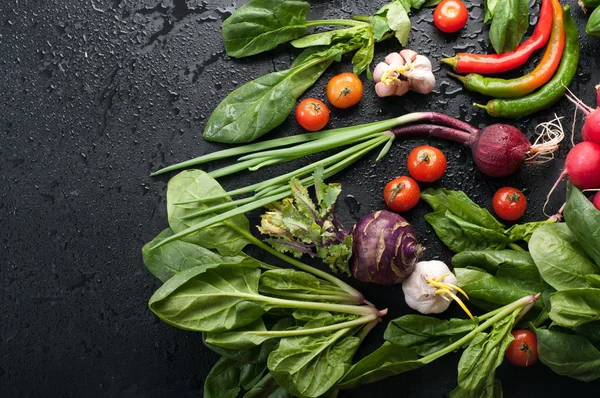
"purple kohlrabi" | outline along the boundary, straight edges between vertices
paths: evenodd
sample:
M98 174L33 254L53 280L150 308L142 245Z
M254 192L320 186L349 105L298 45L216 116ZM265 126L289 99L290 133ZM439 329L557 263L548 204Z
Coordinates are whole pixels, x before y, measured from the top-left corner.
M375 212L360 219L355 225L352 231L353 243L350 264L352 273L357 280L385 285L391 285L399 283L413 272L414 268L425 248L417 242L414 230L410 224L401 216L392 212L383 210Z

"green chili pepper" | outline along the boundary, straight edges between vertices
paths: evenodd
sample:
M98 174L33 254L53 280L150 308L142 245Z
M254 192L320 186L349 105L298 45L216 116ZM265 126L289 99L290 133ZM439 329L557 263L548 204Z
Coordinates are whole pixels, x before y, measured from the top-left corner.
M517 99L494 99L489 101L486 105L474 104L475 106L485 109L489 115L504 118L517 118L524 117L548 108L561 99L567 88L574 79L579 60L580 50L579 37L577 28L572 18L569 6L565 6L564 13L564 24L566 35L566 40L565 47L561 61L558 70L553 78L544 86L539 91Z
M586 33L591 36L600 37L600 8L596 8L591 14L586 26Z

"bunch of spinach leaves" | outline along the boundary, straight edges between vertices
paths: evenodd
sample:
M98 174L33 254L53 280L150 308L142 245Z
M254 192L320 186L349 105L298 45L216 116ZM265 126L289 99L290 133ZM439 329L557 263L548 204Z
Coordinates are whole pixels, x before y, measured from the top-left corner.
M211 204L227 204L231 199L222 195L225 191L211 176L199 170L187 170L170 179L167 192L167 208L169 227L143 247L142 253L146 267L164 283L149 300L149 308L166 323L184 329L203 333L205 345L222 356L207 376L204 397L236 397L244 389L247 397L276 396L318 397L329 393L351 365L352 357L364 337L380 319L383 314L371 305L363 305L364 298L335 277L292 259L292 263L303 270L283 269L257 260L243 253L242 249L249 244L270 248L251 235L248 219L243 215L227 219L177 240L157 245L200 219L215 216L212 212L198 215L198 209L206 208L206 203L178 204L192 199L207 198Z
M505 52L514 51L520 43L529 26L529 0L485 0L485 9L484 24L491 24L489 33L490 41L496 53L500 54Z
M354 73L358 75L364 72L371 78L370 65L373 59L375 43L388 38L394 33L402 45L406 45L411 26L408 13L412 8L436 5L440 0L394 0L379 10L374 16L347 20L306 20L311 7L308 2L292 0L252 0L235 11L222 25L222 34L227 54L236 58L250 56L270 50L283 43L290 42L293 47L306 49L296 59L289 69L268 74L246 83L229 94L215 109L206 124L203 135L206 140L227 143L243 143L253 141L281 124L293 110L296 101L308 88L312 86L333 61L340 62L344 54L355 52L352 61ZM310 27L343 25L344 28L306 35Z
M565 223L557 223L550 221L514 225L508 229L496 221L489 213L472 202L462 193L441 190L424 192L424 198L436 211L425 216L440 238L449 248L457 253L452 260L459 285L470 295L472 304L489 311L507 304L524 295L542 293L543 300L538 300L535 305L537 317L532 326L536 327L540 360L557 373L585 381L600 378L600 272L600 213L580 190L569 184L567 190L567 201L564 213ZM528 243L529 252L514 244L520 238ZM548 320L552 322L550 326L544 327Z

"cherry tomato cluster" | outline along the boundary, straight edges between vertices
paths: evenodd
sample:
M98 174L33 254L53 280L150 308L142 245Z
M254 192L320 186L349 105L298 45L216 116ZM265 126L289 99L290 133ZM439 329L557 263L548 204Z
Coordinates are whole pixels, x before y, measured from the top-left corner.
M357 75L349 72L345 72L334 77L329 81L326 92L329 103L336 108L348 108L358 103L362 97L363 93L363 87L362 82ZM321 100L313 98L309 98L302 101L298 106L296 110L296 118L301 127L312 132L320 130L328 123L330 116L330 110Z
M404 176L399 177L388 183L384 189L384 199L388 207L397 212L403 212L412 209L418 202L420 198L420 189L418 184L415 180L423 182L433 182L442 177L445 172L447 165L447 161L445 155L437 148L430 146L421 146L412 150L408 157L407 166L409 172L412 177Z

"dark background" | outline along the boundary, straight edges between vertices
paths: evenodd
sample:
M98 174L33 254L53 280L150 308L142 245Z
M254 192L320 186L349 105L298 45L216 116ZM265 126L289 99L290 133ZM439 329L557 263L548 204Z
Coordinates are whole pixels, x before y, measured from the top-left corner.
M3 0L0 4L0 266L0 396L129 396L142 397L201 396L203 381L217 357L202 346L200 335L175 329L157 320L145 303L160 284L142 265L140 248L166 226L165 193L167 177L151 179L147 174L162 166L221 148L201 140L204 123L218 102L237 86L262 74L287 68L296 52L286 45L272 52L236 61L226 56L220 36L220 23L244 1L158 0ZM488 207L495 189L508 184L526 190L530 203L524 221L543 219L542 207L545 195L560 172L569 144L566 139L556 161L542 166L528 167L507 179L487 179L475 168L468 148L435 140L397 141L385 159L376 165L374 152L337 178L344 185L339 213L348 228L358 218L383 207L381 193L384 182L404 173L407 152L418 144L431 143L443 149L449 158L448 172L436 186L466 191L477 203ZM432 9L414 13L410 47L431 56L439 82L431 95L386 99L375 98L372 83L367 82L361 104L348 110L333 110L330 128L380 120L416 110L441 111L481 126L493 121L471 106L472 98L440 70L437 59L460 50L490 51L481 6L471 2L467 28L454 36L442 34L432 27ZM444 397L456 386L457 353L415 371L339 395L346 397L389 395L411 397ZM522 370L503 363L498 372L506 397L559 396L599 392L600 382L586 384L558 376L541 364ZM600 42L584 35L585 16L574 6L582 40L582 59L573 89L587 104L594 105L594 85L600 82ZM354 14L371 14L385 1L313 1L312 18L348 18ZM400 288L355 284L379 308L390 307L388 320L407 312ZM406 215L428 250L426 257L450 261L450 253L442 247L422 218L429 208L423 203ZM515 123L532 139L537 123L551 119L553 112L564 117L565 130L570 131L574 106L563 100L551 110ZM331 75L351 69L349 60L332 66L306 95L324 98L324 86ZM245 184L267 174L269 170L222 179L226 188ZM267 136L271 138L300 132L293 117ZM359 356L381 343L384 323L369 336ZM375 63L400 46L392 40L377 46ZM564 199L564 185L554 195L548 211L556 211ZM542 55L538 53L523 71L532 68ZM259 211L250 215L255 224Z

